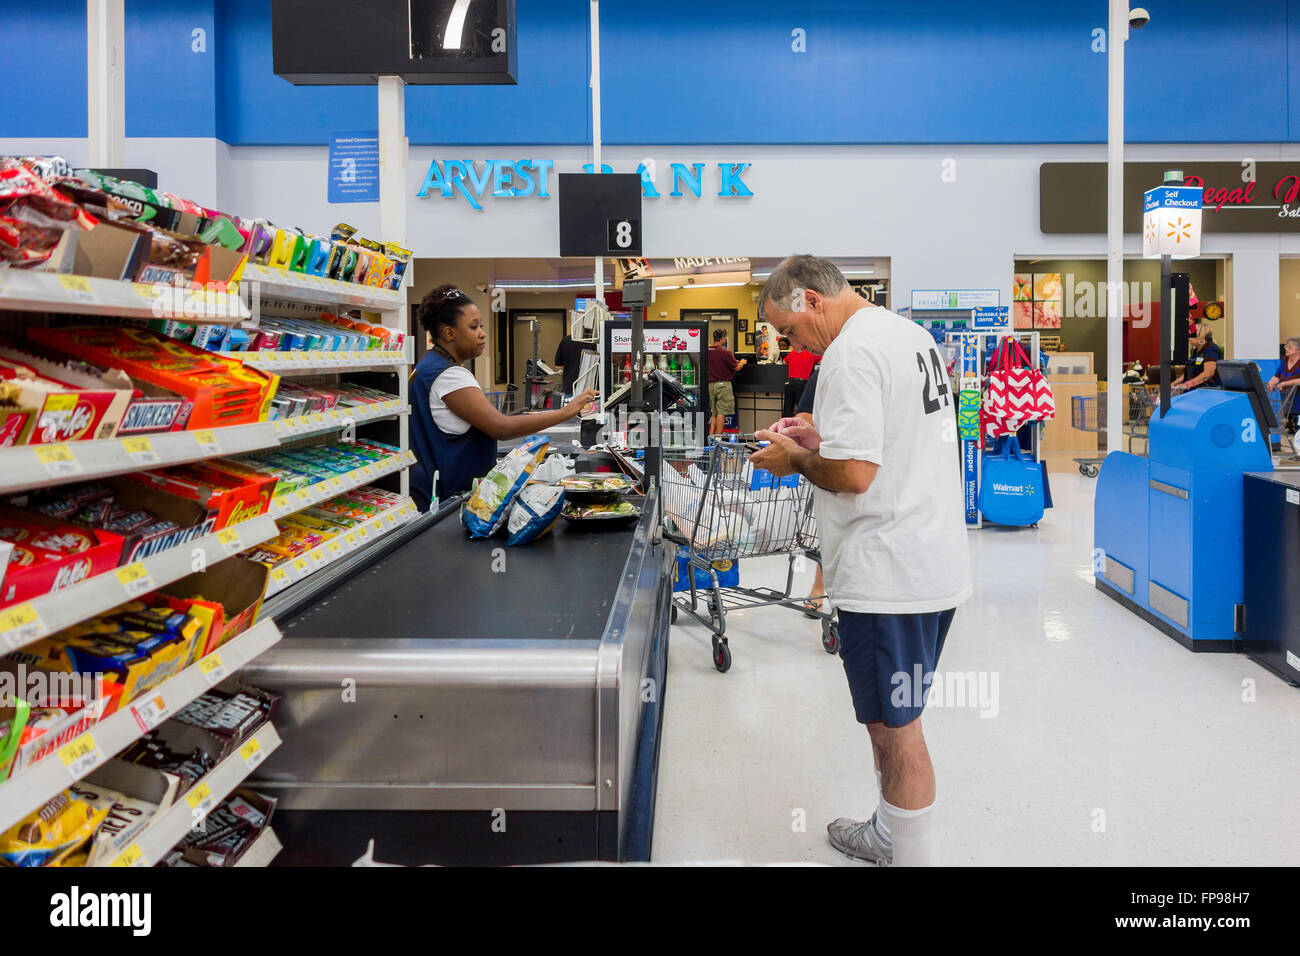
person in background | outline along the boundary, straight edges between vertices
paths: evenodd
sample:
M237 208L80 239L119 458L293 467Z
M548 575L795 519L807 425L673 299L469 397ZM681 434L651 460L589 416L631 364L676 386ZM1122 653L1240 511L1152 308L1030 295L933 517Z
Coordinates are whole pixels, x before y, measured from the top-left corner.
M1221 348L1214 343L1212 331L1208 324L1203 323L1197 327L1191 355L1185 365L1184 370L1172 384L1173 388L1187 391L1203 385L1216 387L1221 383L1217 371L1217 363L1223 360L1224 356Z
M595 352L595 345L591 343L579 343L574 341L567 331L556 349L554 365L562 373L562 393L567 396L572 394L576 379L581 369L581 360L583 352Z
M474 479L482 476L498 462L497 442L527 436L575 417L597 394L589 389L561 408L507 417L494 407L463 363L482 354L488 338L479 309L467 295L452 284L444 284L424 296L416 316L428 335L430 348L412 372L410 392L412 411L410 423L411 447L418 459L410 474L410 494L419 508L427 511L433 500L441 501L470 489Z
M726 415L735 414L735 400L732 382L737 372L746 365L746 360L737 358L727 347L726 330L716 329L713 333L713 342L708 351L708 376L710 403L712 409L709 435L718 435L722 433Z
M797 344L786 358L787 370L787 380L784 387L783 417L791 417L795 414L810 377L820 358L807 350L802 344Z
M958 446L951 420L953 399L934 340L914 322L869 303L852 289L832 260L801 254L784 260L773 269L759 297L759 308L780 333L823 355L811 425L800 419L784 419L755 437L770 442L749 460L779 477L798 472L814 484L817 520L828 595L839 616L840 651L857 720L866 726L880 779L880 801L868 820L836 819L826 827L830 844L849 857L882 865L924 865L929 861L936 782L920 719L957 606L972 595L972 579L960 484Z
M1288 432L1293 433L1297 430L1297 411L1295 407L1297 388L1300 384L1300 337L1287 337L1283 347L1283 355L1278 372L1269 379L1266 386L1269 391L1285 391L1283 397L1283 407L1286 412L1286 425Z

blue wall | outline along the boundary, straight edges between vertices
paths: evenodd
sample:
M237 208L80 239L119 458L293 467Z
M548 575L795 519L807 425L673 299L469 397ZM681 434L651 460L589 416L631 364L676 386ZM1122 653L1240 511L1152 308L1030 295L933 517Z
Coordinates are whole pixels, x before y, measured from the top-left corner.
M1092 51L1092 29L1105 26L1106 0L1054 4L1025 0L982 4L965 0L814 0L794 5L785 0L657 0L652 4L610 1L602 7L604 138L609 144L772 143L1060 143L1105 141L1106 55ZM269 0L127 0L127 133L132 136L215 136L233 144L325 144L331 131L374 128L374 87L294 87L271 72ZM1300 11L1284 0L1180 0L1178 4L1154 5L1151 25L1132 34L1127 57L1126 138L1131 142L1267 142L1300 140ZM407 89L408 134L413 144L570 144L589 140L587 0L519 0L519 85L507 87L411 87ZM85 136L85 26L82 0L46 0L39 5L6 3L0 11L0 75L40 77L36 98L0 97L0 136ZM208 53L190 52L190 30L208 29ZM791 52L791 30L806 30L807 53Z

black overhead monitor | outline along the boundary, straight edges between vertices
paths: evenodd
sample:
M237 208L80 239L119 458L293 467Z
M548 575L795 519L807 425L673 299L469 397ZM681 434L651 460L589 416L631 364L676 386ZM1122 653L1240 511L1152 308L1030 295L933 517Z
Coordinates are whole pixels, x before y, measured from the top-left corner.
M271 0L273 69L277 75L297 85L374 84L379 75L399 75L409 84L513 84L517 82L516 25L515 0L325 0Z
M1266 434L1278 426L1277 420L1258 367L1253 361L1225 361L1216 362L1216 371L1220 380L1220 388L1227 391L1242 392L1249 395L1252 407L1260 427Z

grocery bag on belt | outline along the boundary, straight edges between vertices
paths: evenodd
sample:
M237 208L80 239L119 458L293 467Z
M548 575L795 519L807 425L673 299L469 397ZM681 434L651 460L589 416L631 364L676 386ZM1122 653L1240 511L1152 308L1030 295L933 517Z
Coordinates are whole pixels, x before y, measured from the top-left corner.
M462 507L461 519L473 539L491 536L505 524L512 504L534 470L544 457L549 446L549 439L538 434L527 438L484 476Z

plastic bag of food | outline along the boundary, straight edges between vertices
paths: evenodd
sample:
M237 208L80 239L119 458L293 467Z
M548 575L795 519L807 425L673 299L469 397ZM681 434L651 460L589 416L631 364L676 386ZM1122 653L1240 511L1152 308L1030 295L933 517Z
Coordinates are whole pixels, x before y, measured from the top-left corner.
M567 475L573 475L574 467L570 460L561 455L551 455L535 469L530 480L534 483L556 484Z
M0 859L11 865L23 867L64 866L67 859L78 854L91 839L96 830L107 815L107 810L98 810L85 801L73 796L67 791L63 791L30 815L0 835Z
M537 434L527 438L484 476L462 507L461 519L473 539L491 536L506 523L510 507L534 470L544 457L549 446L549 438Z
M530 542L544 535L554 526L565 504L564 490L556 486L530 482L520 492L511 509L507 526L508 534L507 545L511 546Z

